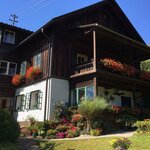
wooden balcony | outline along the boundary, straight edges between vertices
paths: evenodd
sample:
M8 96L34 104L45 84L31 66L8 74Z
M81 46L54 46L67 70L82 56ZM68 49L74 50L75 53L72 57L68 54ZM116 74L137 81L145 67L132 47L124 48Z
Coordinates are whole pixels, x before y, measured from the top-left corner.
M88 61L90 62L87 62L83 64L77 66L72 69L71 70L70 78L76 77L84 75L90 74L95 72L94 66L94 62L92 61Z

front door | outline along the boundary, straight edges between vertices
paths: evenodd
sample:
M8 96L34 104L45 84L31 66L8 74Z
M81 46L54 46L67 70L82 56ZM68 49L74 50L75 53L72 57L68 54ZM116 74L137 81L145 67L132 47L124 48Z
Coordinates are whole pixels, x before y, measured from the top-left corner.
M129 97L121 96L121 105L124 107L131 107L131 97Z

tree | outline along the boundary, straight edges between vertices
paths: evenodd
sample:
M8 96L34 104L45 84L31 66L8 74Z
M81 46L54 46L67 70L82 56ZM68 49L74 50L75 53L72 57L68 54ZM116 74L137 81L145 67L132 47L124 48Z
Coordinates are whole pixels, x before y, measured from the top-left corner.
M86 100L82 101L78 109L79 113L84 117L85 117L85 118L87 122L87 132L89 133L91 126L91 121L95 119L101 115L102 115L103 111L108 107L108 103L106 101L103 97L96 97L95 99L91 100Z

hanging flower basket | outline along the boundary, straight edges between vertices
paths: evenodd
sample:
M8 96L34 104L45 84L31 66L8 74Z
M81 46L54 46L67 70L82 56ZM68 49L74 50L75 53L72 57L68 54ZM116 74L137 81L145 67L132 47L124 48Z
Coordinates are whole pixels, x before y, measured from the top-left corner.
M36 80L40 78L42 74L42 72L40 68L36 67L31 67L27 70L26 74L26 78L32 80Z
M17 75L17 74L13 76L12 81L12 85L17 86L19 86L25 82L25 77L22 75Z

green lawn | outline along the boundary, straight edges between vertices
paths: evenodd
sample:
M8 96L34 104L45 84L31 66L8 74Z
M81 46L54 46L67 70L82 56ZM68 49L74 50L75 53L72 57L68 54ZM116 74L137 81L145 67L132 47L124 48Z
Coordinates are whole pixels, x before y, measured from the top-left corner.
M100 138L98 139L80 140L62 141L52 142L48 142L44 143L42 142L40 143L40 147L44 150L113 150L109 143L110 139L111 140L115 138ZM132 146L128 149L131 150L150 150L150 136L134 136L129 139L132 141Z
M1 142L0 143L0 150L18 150L17 144L15 143Z

